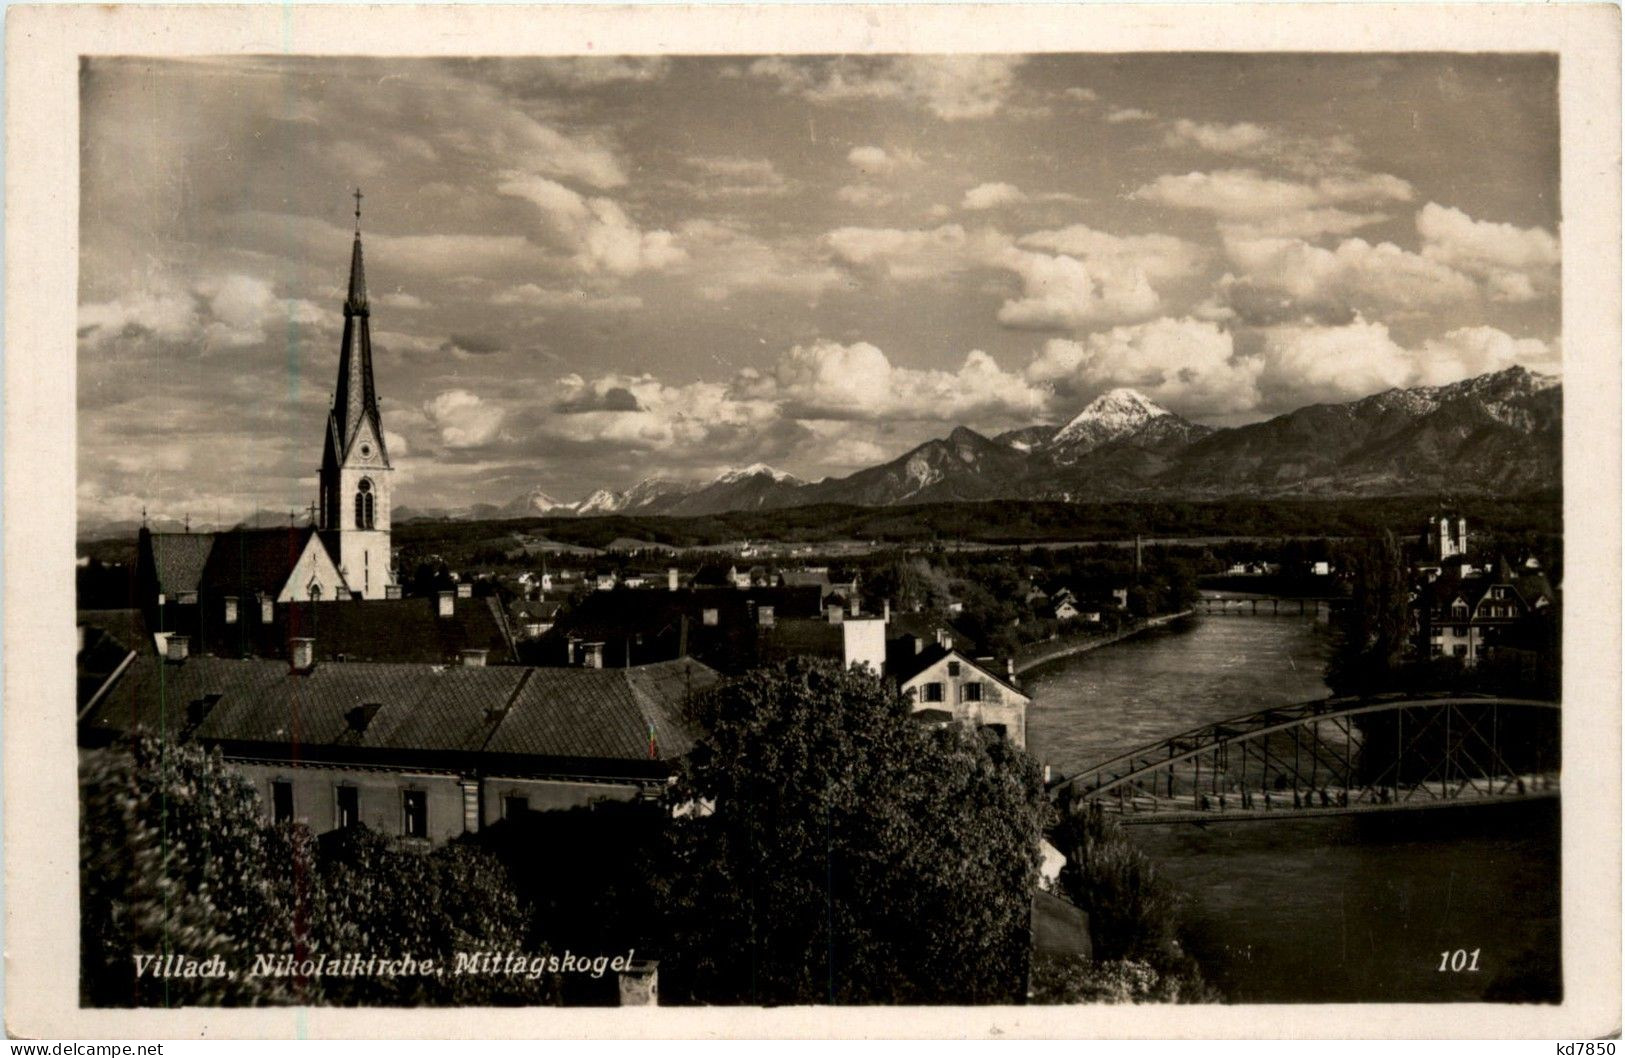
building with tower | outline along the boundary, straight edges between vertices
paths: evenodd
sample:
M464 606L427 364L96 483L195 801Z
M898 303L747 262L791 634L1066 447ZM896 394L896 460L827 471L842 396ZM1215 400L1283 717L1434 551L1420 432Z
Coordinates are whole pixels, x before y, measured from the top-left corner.
M221 657L288 657L290 638L315 638L319 657L440 663L457 660L465 650L478 650L494 661L513 660L512 637L500 608L491 599L403 599L394 567L390 534L393 468L383 430L374 375L360 217L359 190L336 385L324 430L317 496L308 525L266 529L240 528L223 532L139 533L136 589L139 606L160 652L169 652L183 638L186 650Z
M319 481L317 526L352 596L370 600L399 596L398 584L392 565L390 541L391 466L383 433L374 380L360 218L361 191L356 190L356 224L347 294L343 308L344 324L336 388L327 423Z

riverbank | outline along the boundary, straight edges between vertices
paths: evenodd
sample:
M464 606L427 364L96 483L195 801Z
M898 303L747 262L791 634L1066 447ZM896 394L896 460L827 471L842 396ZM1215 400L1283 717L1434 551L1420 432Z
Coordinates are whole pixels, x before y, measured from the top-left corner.
M1015 674L1019 675L1052 661L1082 653L1132 637L1150 629L1160 627L1194 613L1190 608L1177 613L1159 616L1136 622L1129 626L1107 634L1081 633L1033 644L1018 650L1013 660Z

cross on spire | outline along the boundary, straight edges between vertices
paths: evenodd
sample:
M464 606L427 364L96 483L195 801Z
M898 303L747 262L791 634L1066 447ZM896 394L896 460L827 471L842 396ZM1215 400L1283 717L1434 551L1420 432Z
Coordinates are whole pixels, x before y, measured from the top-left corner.
M361 204L363 196L361 189L358 186L352 194L356 201L355 212L356 228L356 232L359 236L360 230Z

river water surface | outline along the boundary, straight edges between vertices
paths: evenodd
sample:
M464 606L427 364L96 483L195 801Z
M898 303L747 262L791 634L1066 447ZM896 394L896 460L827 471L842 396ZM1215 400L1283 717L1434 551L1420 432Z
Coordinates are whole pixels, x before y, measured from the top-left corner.
M1560 999L1558 805L1554 800L1511 805L1285 821L1145 825L1127 831L1185 893L1187 941L1209 979L1234 1003ZM1329 694L1321 678L1330 647L1325 625L1308 616L1214 615L1193 618L1034 670L1023 682L1034 700L1028 719L1028 750L1063 774L1208 722ZM1478 950L1477 972L1440 970L1441 953Z

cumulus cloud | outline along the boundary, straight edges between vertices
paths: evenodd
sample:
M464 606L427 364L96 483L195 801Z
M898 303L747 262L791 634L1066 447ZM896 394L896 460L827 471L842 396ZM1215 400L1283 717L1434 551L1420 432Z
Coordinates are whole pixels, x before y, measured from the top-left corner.
M1021 296L1005 301L996 316L1005 326L1022 329L1070 329L1145 316L1157 311L1160 301L1145 272L1133 266L1115 268L1108 262L1010 249L1001 257L1001 263L1016 273L1021 282Z
M1230 285L1231 304L1243 308L1257 305L1257 294L1280 295L1295 312L1326 318L1353 313L1407 312L1438 305L1462 302L1474 298L1477 288L1470 278L1441 262L1386 242L1373 244L1358 238L1343 240L1333 250L1311 245L1300 238L1225 238L1226 255L1240 272Z
M776 57L758 59L747 68L749 75L777 81L781 91L799 95L815 103L827 104L859 101L890 100L925 109L941 119L951 121L992 117L1002 108L1014 84L1015 74L1025 60L1019 56L982 55L814 58Z
M847 162L866 175L882 177L891 175L903 170L918 167L921 163L919 158L910 151L888 150L878 146L866 145L853 148L847 155Z
M1416 224L1422 240L1422 256L1481 278L1493 300L1516 302L1532 300L1555 290L1562 253L1557 239L1543 228L1519 228L1510 224L1474 220L1466 212L1429 202L1417 213Z
M79 310L78 336L87 349L101 349L119 341L144 340L196 347L200 352L251 347L265 342L272 329L286 330L290 326L333 326L338 316L308 300L279 297L273 284L257 277L238 273L202 278L187 291L170 282L159 282L151 288L133 291L113 300L82 305Z
M619 204L605 197L587 197L544 177L510 173L497 190L530 201L540 212L545 229L572 253L581 270L627 276L644 270L661 270L684 260L687 255L670 231L643 232L633 223Z
M1262 126L1248 122L1230 124L1197 122L1186 119L1178 119L1168 133L1165 140L1169 146L1190 146L1218 153L1249 154L1257 152L1271 142L1272 133Z
M1227 234L1247 236L1344 234L1386 218L1382 213L1352 211L1343 207L1354 204L1376 205L1413 199L1415 190L1404 179L1384 174L1346 174L1305 181L1276 178L1248 169L1163 175L1131 192L1131 198L1169 207L1210 213Z
M1415 374L1411 355L1393 340L1385 324L1358 319L1344 326L1283 325L1259 330L1259 355L1264 363L1259 382L1267 403L1276 408L1295 407L1309 402L1349 400L1410 383Z
M845 228L830 232L824 239L838 261L901 281L920 281L983 267L1013 273L1020 283L1019 295L1005 301L996 317L1005 326L1021 329L1063 329L1129 321L1155 313L1161 302L1153 284L1185 276L1197 269L1202 251L1178 239L1160 235L1118 237L1081 226L1033 233L1017 240L993 228L968 229L954 223L929 230ZM1043 248L1066 252L1042 253Z
M1077 101L1093 101L1098 98L1098 94L1090 88L1079 86L1073 86L1065 89L1062 93L1065 98Z
M1475 326L1454 329L1440 337L1425 340L1415 354L1415 382L1425 385L1441 385L1518 365L1552 374L1561 368L1556 350L1546 342L1531 338L1515 338L1493 327Z
M984 210L1022 203L1028 200L1028 196L1013 184L1002 182L980 184L966 192L960 207L969 210Z
M1209 321L1163 318L1132 326L1122 326L1090 335L1082 340L1050 339L1028 364L1023 374L1032 382L1053 386L1059 399L1075 405L1112 387L1129 386L1178 413L1197 417L1250 411L1260 400L1258 381L1263 364L1258 357L1237 357L1231 334Z
M1031 384L1018 373L1006 372L985 351L971 351L955 371L914 369L894 366L882 350L867 342L844 344L827 340L794 347L767 370L745 369L734 382L737 392L782 404L787 414L798 419L859 420L971 421L980 419L1027 420L1043 412L1049 393Z
M479 447L490 443L498 436L505 414L502 409L463 389L453 389L441 393L424 404L422 409L433 429L437 431L440 442L448 448L458 449Z
M748 441L751 434L771 426L780 415L773 402L739 396L726 384L707 381L671 386L653 376L610 373L590 380L574 372L553 384L559 414L547 416L540 427L545 435L569 441L609 444L637 449L693 449L703 445L712 450L731 450Z
M1156 114L1139 108L1127 107L1118 107L1111 110L1107 115L1106 120L1111 123L1117 124L1155 120Z

